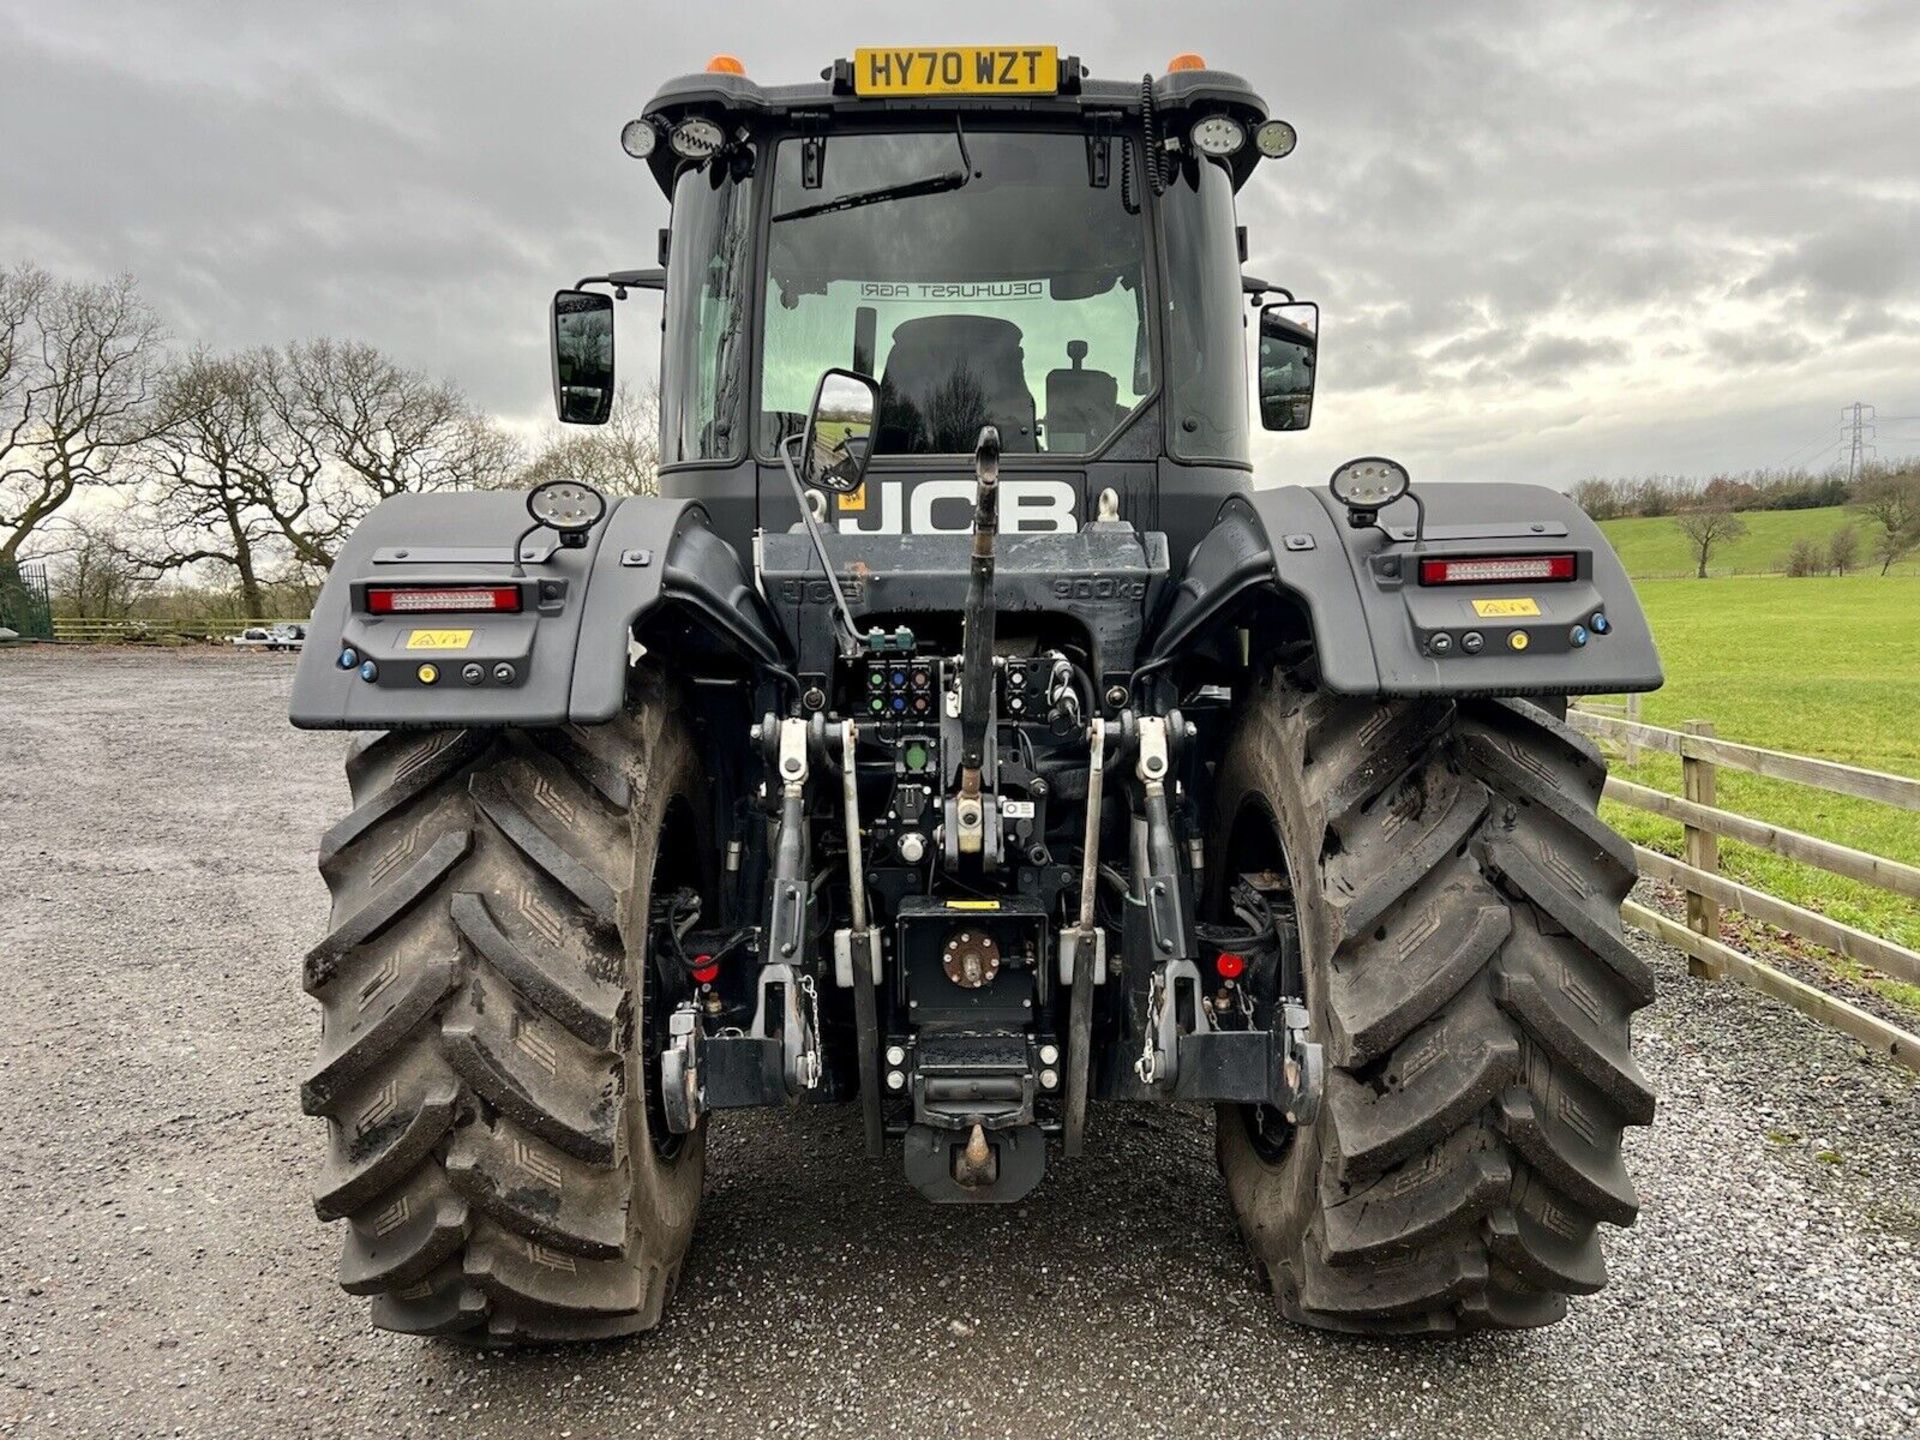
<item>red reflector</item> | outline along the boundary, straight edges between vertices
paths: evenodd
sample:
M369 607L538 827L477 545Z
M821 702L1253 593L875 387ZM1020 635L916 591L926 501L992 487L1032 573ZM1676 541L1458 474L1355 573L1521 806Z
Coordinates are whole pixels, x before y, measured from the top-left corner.
M710 984L717 978L720 968L710 955L701 954L695 957L695 963L691 972L697 983Z
M1244 974L1246 962L1243 956L1229 952L1222 952L1216 958L1216 968L1220 976L1225 979L1236 979Z
M1570 553L1499 557L1430 558L1420 561L1420 583L1425 585L1480 584L1573 580L1576 575L1576 557Z
M366 593L366 605L369 612L375 614L458 613L487 612L516 613L522 609L520 587L509 586L414 587L369 587Z

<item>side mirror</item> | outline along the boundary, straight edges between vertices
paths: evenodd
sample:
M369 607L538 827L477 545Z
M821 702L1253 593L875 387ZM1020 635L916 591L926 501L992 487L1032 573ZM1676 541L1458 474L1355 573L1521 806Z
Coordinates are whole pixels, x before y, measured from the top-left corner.
M1265 304L1260 311L1258 374L1261 421L1266 429L1280 431L1302 430L1310 424L1317 360L1318 304L1292 301Z
M563 289L554 296L551 312L551 343L554 398L558 420L571 424L603 424L609 419L615 388L613 298L603 293Z
M822 375L811 407L803 439L801 477L806 484L838 494L852 493L861 487L871 454L873 433L880 392L874 378L846 370L830 369Z

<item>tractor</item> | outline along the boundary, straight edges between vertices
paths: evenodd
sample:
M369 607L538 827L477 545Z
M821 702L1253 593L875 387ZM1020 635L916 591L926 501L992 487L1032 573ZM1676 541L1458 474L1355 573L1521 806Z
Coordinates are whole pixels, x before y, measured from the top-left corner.
M327 1127L317 1213L346 1223L338 1279L384 1329L492 1344L592 1341L658 1325L689 1252L714 1117L747 1107L846 1106L849 1140L939 1205L1019 1202L1092 1144L1120 1104L1210 1106L1225 1197L1282 1316L1306 1326L1376 1335L1543 1326L1606 1279L1597 1227L1636 1216L1620 1139L1655 1110L1628 1033L1653 979L1619 927L1634 852L1597 817L1604 759L1565 719L1569 695L1655 689L1660 660L1619 559L1581 510L1547 486L1447 481L1415 489L1403 464L1365 455L1306 485L1274 458L1312 418L1319 310L1251 274L1235 196L1297 142L1246 81L1189 55L1138 81L1103 81L1053 46L858 49L810 83L763 87L729 56L663 86L620 138L672 207L655 265L585 277L551 303L552 385L561 422L604 423L615 399L615 302L647 291L661 308L658 492L617 498L565 478L523 492L407 493L381 503L349 537L321 594L291 695L294 725L360 731L345 762L353 806L319 844L333 915L303 972L324 1019L302 1105Z

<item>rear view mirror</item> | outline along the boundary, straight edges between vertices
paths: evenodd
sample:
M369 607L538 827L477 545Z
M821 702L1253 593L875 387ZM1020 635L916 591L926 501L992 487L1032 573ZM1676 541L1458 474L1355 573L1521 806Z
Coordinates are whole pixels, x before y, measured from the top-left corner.
M808 419L802 451L802 479L809 485L838 494L851 493L861 488L871 452L871 442L878 406L878 386L871 377L845 370L831 369L822 375Z
M1261 422L1266 429L1281 431L1302 430L1310 424L1317 361L1318 306L1310 302L1276 302L1262 306L1260 317L1258 375Z
M556 293L552 305L552 360L555 407L560 422L572 424L603 424L609 419L615 386L613 298L598 292L563 290Z

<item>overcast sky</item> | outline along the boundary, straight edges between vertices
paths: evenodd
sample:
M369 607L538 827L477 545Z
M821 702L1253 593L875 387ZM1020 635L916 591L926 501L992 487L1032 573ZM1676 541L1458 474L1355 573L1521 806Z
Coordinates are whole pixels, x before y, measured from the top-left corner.
M1260 169L1240 200L1255 271L1323 304L1321 391L1310 432L1264 440L1263 480L1317 480L1348 454L1379 451L1407 460L1417 478L1529 479L1564 485L1590 473L1707 472L1832 461L1844 403L1877 404L1882 456L1920 451L1920 411L1920 5L1908 0L1632 4L1448 3L975 3L591 4L552 1L0 0L0 263L29 259L73 277L132 270L180 340L236 347L322 333L362 338L460 383L489 411L530 423L548 413L544 311L552 288L586 272L651 262L666 207L616 135L661 80L727 49L766 82L802 81L859 43L1054 42L1106 77L1134 77L1186 49L1247 77L1302 134L1295 156ZM657 299L623 306L624 355L649 361Z

